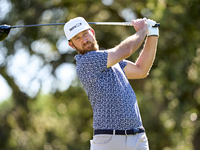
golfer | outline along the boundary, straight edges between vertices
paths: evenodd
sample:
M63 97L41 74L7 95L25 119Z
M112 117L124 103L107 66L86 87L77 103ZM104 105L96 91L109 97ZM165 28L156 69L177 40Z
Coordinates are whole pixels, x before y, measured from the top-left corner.
M78 17L71 20L65 24L64 29L65 34L71 47L77 50L79 54L75 56L77 65L76 69L78 77L82 83L93 109L93 125L94 133L93 140L90 141L91 146L90 147L91 150L148 150L149 148L148 142L142 122L137 102L136 96L128 80L129 79L136 79L145 78L148 74L153 62L154 61L157 47L157 42L159 34L159 31L157 27L153 27L157 22L145 18L141 19L132 20L132 24L136 31L136 33L129 37L113 48L105 50L100 50L95 37L95 32L89 25L84 18ZM132 55L141 45L145 39L145 43L143 49L135 63L124 59Z

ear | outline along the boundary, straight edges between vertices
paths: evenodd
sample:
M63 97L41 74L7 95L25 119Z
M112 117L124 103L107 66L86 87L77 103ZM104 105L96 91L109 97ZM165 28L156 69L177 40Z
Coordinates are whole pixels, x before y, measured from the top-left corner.
M94 29L91 28L90 30L93 34L95 37L95 33Z
M73 49L77 49L73 46L75 45L70 41L68 41L69 46L73 48Z

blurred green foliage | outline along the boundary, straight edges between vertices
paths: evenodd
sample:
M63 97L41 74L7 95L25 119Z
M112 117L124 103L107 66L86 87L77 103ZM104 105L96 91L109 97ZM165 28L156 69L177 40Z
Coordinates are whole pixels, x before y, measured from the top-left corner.
M200 9L200 1L196 0L185 0L181 1L173 0L133 0L94 0L56 0L52 1L40 0L37 1L23 0L21 1L8 1L12 7L9 12L0 22L0 24L20 25L22 24L63 23L74 17L82 16L89 22L118 21L129 21L133 18L141 18L146 17L155 20L161 24L157 56L149 75L146 79L138 80L129 80L136 93L144 125L149 141L150 149L157 150L200 150L200 130L200 52L200 21L199 17ZM4 58L0 64L0 74L5 79L12 90L12 94L11 98L0 105L0 149L12 150L17 149L23 150L32 149L42 149L49 150L53 149L62 150L85 150L89 149L89 141L92 137L92 110L86 95L80 83L76 77L69 88L65 90L60 90L57 86L58 78L56 75L56 69L63 64L68 63L75 63L74 56L77 52L70 50L67 46L67 42L63 32L63 26L40 27L16 29L12 29L10 34L5 41L1 42L0 52L4 52ZM104 49L113 47L136 31L131 27L113 26L97 26L93 25L100 48ZM24 87L20 84L16 76L17 72L12 73L9 68L13 65L12 60L19 51L19 49L25 51L29 59L28 64L36 57L40 60L39 69L32 73L31 81ZM55 80L49 86L51 90L47 95L42 93L44 79L38 78L38 90L35 95L29 88L38 76L40 70L48 67L48 73L43 74L45 79L50 80L50 74ZM138 56L139 50L128 59L134 61ZM58 48L61 42L65 42L66 47ZM65 49L62 53L60 49ZM33 69L30 65L29 70Z

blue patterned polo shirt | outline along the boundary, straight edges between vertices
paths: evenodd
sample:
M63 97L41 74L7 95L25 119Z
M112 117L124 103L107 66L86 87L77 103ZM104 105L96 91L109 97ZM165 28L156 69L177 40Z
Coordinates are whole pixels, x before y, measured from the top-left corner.
M79 54L75 56L77 66L76 69L78 77L82 83L83 86L87 94L89 100L92 106L93 112L93 129L106 129L121 130L130 129L142 126L142 123L138 106L135 94L127 78L123 69L127 64L126 59L120 62L109 68L107 68L107 55L108 55L106 51L91 51L83 55Z

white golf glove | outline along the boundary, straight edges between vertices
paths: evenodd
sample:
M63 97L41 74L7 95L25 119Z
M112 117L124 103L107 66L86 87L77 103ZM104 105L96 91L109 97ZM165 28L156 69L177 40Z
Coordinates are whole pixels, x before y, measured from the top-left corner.
M147 36L159 36L159 31L158 27L152 27L157 23L155 21L148 19L147 20L148 27Z

